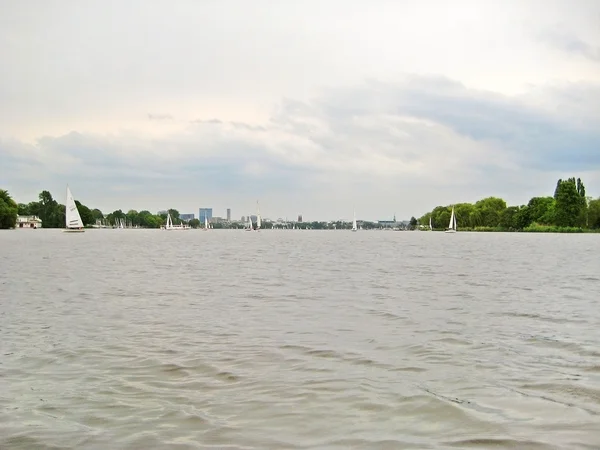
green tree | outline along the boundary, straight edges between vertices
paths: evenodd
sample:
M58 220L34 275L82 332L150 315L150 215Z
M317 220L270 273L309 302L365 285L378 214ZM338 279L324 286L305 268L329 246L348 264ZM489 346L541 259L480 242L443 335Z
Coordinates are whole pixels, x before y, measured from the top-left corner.
M188 221L188 225L193 228L198 228L200 225L200 220L195 218Z
M103 212L96 208L92 210L91 209L92 218L93 216L94 223L98 220L104 219L104 217Z
M540 224L547 225L551 225L555 223L555 211L556 201L554 197L532 197L528 203L528 207L529 221L526 226L534 222Z
M15 227L18 214L19 208L17 204L11 197L7 190L0 190L0 229L9 229Z
M26 216L31 215L30 208L29 210L29 205L21 203L19 203L18 206L18 215L21 215Z
M175 209L169 209L169 214L171 214L171 219L173 219L173 223L175 223L175 221L179 222L179 211L178 211Z
M44 190L39 195L39 202L38 215L42 221L42 226L45 228L56 228L63 227L65 223L65 218L64 209L59 208L59 204L53 198L49 191Z
M480 222L480 214L478 210L475 205L468 203L460 203L455 205L455 215L459 226L465 228L470 228L474 227L479 226ZM449 217L448 222L444 224L444 228L448 226L449 222ZM449 208L450 213L451 215L451 208Z
M582 184L577 182L574 177L567 180L560 180L559 178L555 192L555 198L556 202L555 209L555 224L560 227L573 227L581 225L582 214L584 211L585 197L581 196L580 192L586 192Z
M519 225L518 221L519 217L519 212L520 208L516 206L510 206L505 209L502 213L500 219L500 227L506 230L515 230L519 229Z
M506 203L503 199L496 197L488 197L476 202L475 206L479 211L482 225L486 227L499 227L502 215L507 206Z
M418 223L417 219L413 216L410 220L409 222L409 226L411 230L413 230L417 227Z
M591 228L596 229L600 228L600 197L589 201L588 206L588 212L587 210L588 216L587 215L588 226Z
M91 210L86 206L82 204L77 200L75 200L76 205L83 223L85 227L85 225L90 225L95 223L95 220Z

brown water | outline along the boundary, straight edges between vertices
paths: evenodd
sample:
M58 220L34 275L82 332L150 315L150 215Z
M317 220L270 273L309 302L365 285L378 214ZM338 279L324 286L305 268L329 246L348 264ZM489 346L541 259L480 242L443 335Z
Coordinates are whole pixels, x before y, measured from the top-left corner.
M600 449L600 235L551 235L475 233L300 231L211 231L91 230L82 234L66 234L56 230L19 230L0 232L0 449L143 449L168 448L291 449L451 449L455 448Z

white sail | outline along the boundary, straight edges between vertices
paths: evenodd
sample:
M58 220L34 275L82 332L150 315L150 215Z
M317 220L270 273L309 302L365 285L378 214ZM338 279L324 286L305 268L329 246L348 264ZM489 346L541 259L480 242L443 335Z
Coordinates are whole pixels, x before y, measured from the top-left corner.
M260 212L258 201L257 202L257 230L260 229L262 224Z
M352 227L352 231L357 231L357 227L356 214L354 210L354 214Z
M454 208L453 206L452 209L448 230L445 231L448 233L453 233L457 231L457 223Z
M430 215L429 222L429 226L430 230L433 230L432 223L432 218Z
M205 214L205 219L204 228L207 229L209 228L208 220L206 215Z
M66 192L66 197L65 214L66 228L83 228L83 223L78 210L74 199L70 190L67 185Z

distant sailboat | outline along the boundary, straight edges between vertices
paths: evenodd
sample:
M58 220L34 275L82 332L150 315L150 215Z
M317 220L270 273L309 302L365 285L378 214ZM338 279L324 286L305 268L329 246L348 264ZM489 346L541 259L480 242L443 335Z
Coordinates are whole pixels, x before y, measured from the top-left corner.
M432 222L432 218L430 215L429 222L429 227L430 231L433 231Z
M191 228L190 227L182 223L178 225L174 225L173 222L170 212L169 212L167 216L167 220L166 225L162 226L161 225L161 229L166 230L188 230Z
M260 230L262 223L261 217L258 200L257 201L257 218L256 229L257 231Z
M207 215L205 215L204 228L204 230L208 230L209 226Z
M357 227L356 214L354 209L354 214L352 227L352 231L355 232L357 231Z
M74 199L70 190L69 186L67 184L66 193L65 216L65 222L66 228L62 231L71 233L78 232L84 232L84 226L81 217Z
M445 232L448 233L456 233L457 231L457 223L454 209L454 205L452 208L451 216L448 228Z

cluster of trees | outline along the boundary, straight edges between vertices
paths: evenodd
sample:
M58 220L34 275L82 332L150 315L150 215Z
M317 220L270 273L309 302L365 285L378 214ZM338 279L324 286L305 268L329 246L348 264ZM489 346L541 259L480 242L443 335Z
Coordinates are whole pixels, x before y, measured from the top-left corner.
M117 224L121 219L128 224L144 228L159 228L166 223L167 217L167 213L161 214L153 214L146 210L139 211L131 210L125 213L119 209L107 214L104 218L107 224ZM179 224L183 222L180 218L180 213L175 209L169 209L168 211L171 215L172 220L174 224ZM196 218L188 222L189 226L196 227L200 224Z
M65 224L65 205L57 203L49 191L43 190L38 197L38 201L34 201L27 204L22 203L17 204L5 190L0 190L0 229L6 229L15 227L17 215L37 216L41 219L43 228L63 228ZM157 228L166 223L167 214L158 215L145 211L130 210L125 214L121 209L105 215L98 209L92 209L76 200L77 205L80 215L85 226L94 225L99 220L108 225L116 224L121 219L132 225L147 228ZM181 223L178 210L170 209L169 211L175 224ZM189 222L190 226L199 226L199 221L195 219Z
M581 231L585 229L600 229L600 198L594 199L586 195L585 187L581 179L570 178L565 180L559 179L556 186L553 196L535 197L530 200L527 205L515 206L508 206L502 198L490 197L480 200L474 204L462 203L454 205L459 229L476 230L531 231ZM420 225L428 227L430 218L434 229L441 230L446 229L449 224L452 206L439 206L421 217L418 221ZM411 225L416 225L417 220L412 218Z
M535 197L530 200L527 205L515 206L508 206L502 198L489 197L474 203L460 203L454 205L459 229L467 230L542 231L580 231L584 229L600 229L600 198L594 199L586 195L585 187L581 179L570 178L565 180L558 180L553 196ZM65 223L65 206L57 202L48 191L43 191L38 195L38 200L27 204L17 204L6 191L0 189L0 229L15 228L17 215L34 215L40 217L44 228L63 228ZM98 220L107 225L113 225L122 220L132 225L147 228L158 228L166 223L167 214L156 215L145 210L141 211L129 210L126 214L120 209L105 215L98 209L92 209L75 200L83 222L86 226L96 224ZM411 217L409 227L414 229L420 225L427 227L431 221L434 229L443 230L448 227L452 206L439 206L418 219ZM347 229L351 227L350 222L305 222L296 224L296 228L309 229ZM213 223L213 228L243 228L246 224L240 224L235 223ZM175 224L181 223L180 214L176 209L168 209ZM381 228L378 224L363 221L360 226L365 229ZM192 219L187 223L194 228L201 226L199 219ZM263 228L272 228L273 224L265 221Z

